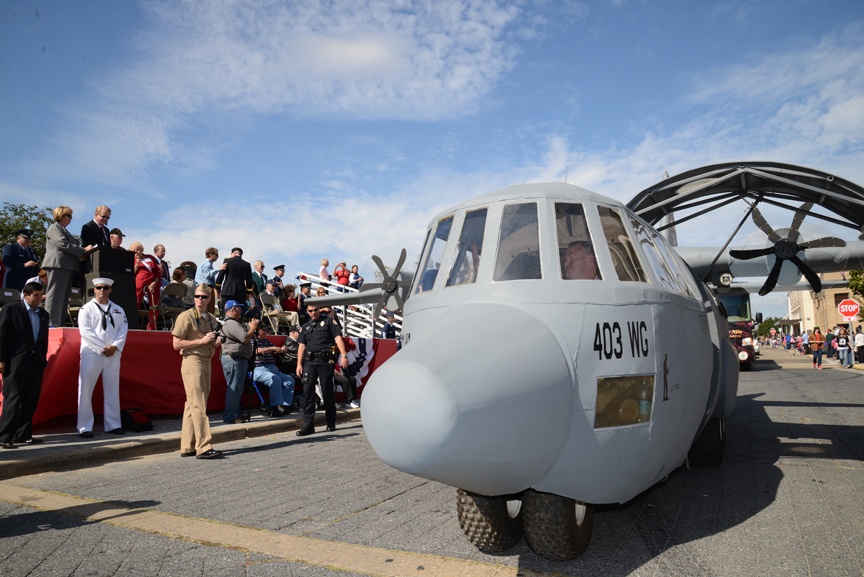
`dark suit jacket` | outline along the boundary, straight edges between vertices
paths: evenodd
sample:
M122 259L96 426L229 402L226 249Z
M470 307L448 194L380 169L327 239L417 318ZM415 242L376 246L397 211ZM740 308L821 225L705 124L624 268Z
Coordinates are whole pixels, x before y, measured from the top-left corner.
M17 241L4 246L2 252L2 261L8 270L6 274L5 287L12 288L20 290L29 278L36 276L40 268L38 263L40 259L32 249L23 247ZM25 263L32 260L37 261L36 265L24 268Z
M104 233L101 227L92 219L83 225L80 236L82 246L86 246L95 245L100 247L105 246L110 246L110 235L108 240L105 239L108 234L108 228L104 226Z
M216 286L221 287L220 292L224 298L233 298L242 302L245 301L247 291L257 293L252 275L251 264L239 257L230 257L226 260L228 267L226 271L219 271L216 277Z
M49 315L44 309L39 308L40 327L38 339L34 342L31 322L24 302L20 301L5 305L0 312L0 357L5 365L4 379L11 372L15 372L31 370L43 370L47 363Z

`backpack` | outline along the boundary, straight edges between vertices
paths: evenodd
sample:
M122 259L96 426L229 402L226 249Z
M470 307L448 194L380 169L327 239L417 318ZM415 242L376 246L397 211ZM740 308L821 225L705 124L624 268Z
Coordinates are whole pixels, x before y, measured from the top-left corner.
M135 408L123 409L121 412L121 425L124 430L135 432L149 431L153 430L153 426L147 414L141 409Z

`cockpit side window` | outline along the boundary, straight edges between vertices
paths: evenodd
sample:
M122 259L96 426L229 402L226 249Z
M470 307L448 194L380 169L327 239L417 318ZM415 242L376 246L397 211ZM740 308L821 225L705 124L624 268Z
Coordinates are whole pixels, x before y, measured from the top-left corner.
M634 249L633 241L625 228L619 210L599 205L598 210L605 238L609 247L616 273L620 281L641 282L648 282L638 255Z
M601 280L601 276L597 261L593 242L587 224L584 208L581 204L567 203L555 203L557 241L561 278L567 280Z
M446 286L469 284L475 282L483 245L487 208L467 212L460 236L456 255L447 280Z
M657 246L663 243L659 236L643 223L631 216L630 220L638 242L646 258L647 264L661 285L673 290L686 294L690 292L679 271L676 264L671 260Z
M425 257L423 268L416 286L415 293L420 293L428 291L433 288L447 243L452 225L453 217L452 215L439 221Z
M524 279L542 279L539 243L538 211L536 202L518 204L506 205L503 210L496 261L493 277L493 281L504 281Z

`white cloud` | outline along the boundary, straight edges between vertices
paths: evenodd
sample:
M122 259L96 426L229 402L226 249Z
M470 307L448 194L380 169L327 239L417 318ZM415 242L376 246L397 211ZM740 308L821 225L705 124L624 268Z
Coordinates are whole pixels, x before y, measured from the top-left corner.
M211 166L218 141L192 151L183 144L182 134L187 128L215 123L223 117L277 115L298 118L397 119L430 120L458 117L475 111L480 101L512 66L517 49L503 37L520 11L497 0L409 2L335 0L324 4L279 3L250 0L199 2L170 0L145 3L149 22L134 40L131 62L88 79L94 97L66 104L67 123L53 139L55 152L21 170L100 184L140 188L150 170L166 166L179 170Z

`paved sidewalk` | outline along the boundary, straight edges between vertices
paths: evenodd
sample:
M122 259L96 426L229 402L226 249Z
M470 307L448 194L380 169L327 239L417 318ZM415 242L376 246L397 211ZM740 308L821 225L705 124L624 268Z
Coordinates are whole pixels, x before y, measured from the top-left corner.
M81 439L75 432L75 416L62 417L34 427L34 437L43 440L43 444L32 446L19 446L15 449L0 450L0 479L6 479L43 472L77 468L159 453L180 452L181 416L151 416L153 431L138 433L128 432L124 435L113 435L102 432L98 427L100 420L99 416L93 439ZM258 411L254 410L250 421L240 424L224 424L221 420L221 412L209 414L214 448L218 448L219 443L269 435L297 429L302 425L301 415L293 414L280 418L262 417ZM359 419L360 409L337 410L337 429L339 423ZM316 414L316 430L324 431L325 426L323 410Z
M782 368L792 368L796 369L805 368L812 368L812 355L800 355L794 350L786 350L782 348L772 348L764 345L761 349L761 356L756 358L770 359L775 362ZM823 355L823 370L851 370L864 371L864 364L858 363L853 364L853 369L847 369L841 368L838 360L829 358Z

